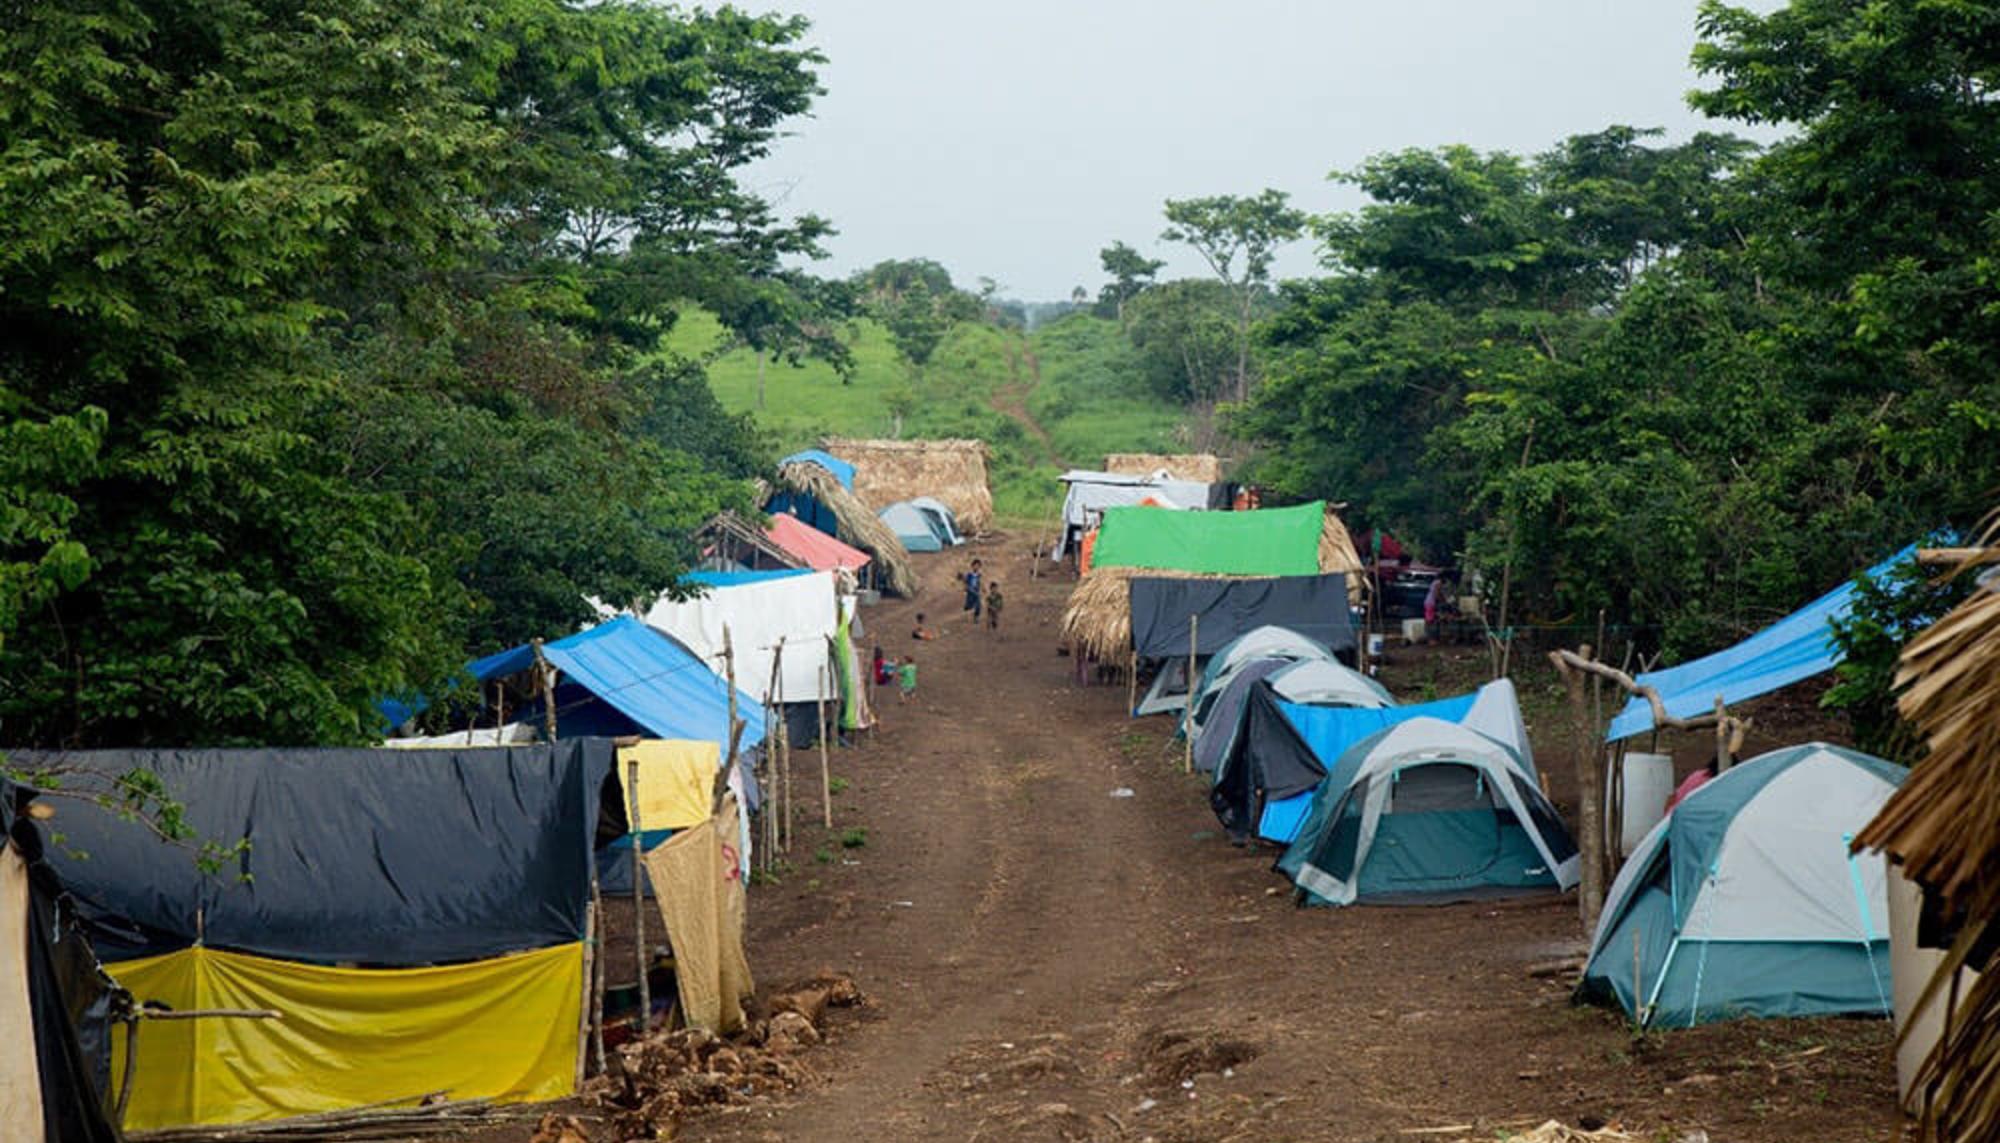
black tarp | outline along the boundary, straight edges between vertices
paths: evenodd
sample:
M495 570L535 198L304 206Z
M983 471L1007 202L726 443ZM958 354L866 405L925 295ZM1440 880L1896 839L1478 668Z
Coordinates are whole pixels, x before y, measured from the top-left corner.
M1326 775L1325 767L1279 708L1280 698L1267 679L1260 679L1250 687L1239 732L1218 768L1210 794L1211 806L1226 831L1234 838L1246 838L1255 831L1267 802L1291 797L1315 788Z
M584 938L600 787L612 764L615 747L606 739L571 739L555 744L505 748L160 750L9 755L19 771L67 768L66 789L91 789L135 771L156 775L168 795L183 805L194 844L230 847L247 838L249 845L210 873L187 846L163 842L152 829L80 799L63 799L52 827L65 838L48 856L88 922L99 953L107 962L185 948L199 939L213 947L310 962L409 965L470 960Z
M1212 773L1232 751L1243 723L1250 696L1257 684L1280 669L1293 665L1295 659L1258 659L1244 664L1223 689L1204 719L1191 751L1194 768L1199 772Z
M1195 653L1208 656L1254 628L1268 625L1284 627L1315 640L1337 653L1353 651L1357 645L1349 608L1345 574L1331 573L1322 575L1235 579L1203 579L1135 577L1130 581L1131 628L1135 651L1142 657L1185 657L1189 652L1190 616L1198 616Z
M109 1083L109 1038L113 997L121 995L102 973L65 903L61 884L45 860L41 835L24 817L8 824L8 836L28 870L30 921L25 963L32 1028L6 1030L8 1039L30 1040L37 1067L43 1118L40 1134L46 1143L116 1143L122 1137L112 1121L114 1099ZM0 785L4 805L13 804L15 788ZM0 1045L0 1050L21 1051L19 1042Z

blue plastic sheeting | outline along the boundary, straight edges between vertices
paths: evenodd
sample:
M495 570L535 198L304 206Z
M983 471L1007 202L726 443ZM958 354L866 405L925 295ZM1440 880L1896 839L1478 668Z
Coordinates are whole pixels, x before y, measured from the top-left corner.
M812 574L815 569L807 568L731 571L691 571L680 577L683 584L696 584L713 588L724 588Z
M1457 722L1465 718L1478 698L1478 692L1417 705L1372 709L1318 706L1279 701L1279 709L1326 769L1331 770L1349 747L1370 735L1413 718L1428 717ZM1295 840L1315 793L1309 790L1294 796L1267 802L1257 824L1258 836L1284 844Z
M852 464L821 450L809 449L792 454L781 459L780 466L793 463L814 463L826 469L835 476L844 489L853 491L856 467Z
M1311 806L1316 790L1309 790L1291 797L1267 802L1258 825L1258 837L1287 844L1295 840L1299 830Z
M1830 622L1847 617L1856 591L1852 579L1775 624L1730 647L1674 667L1639 675L1635 681L1658 691L1669 716L1687 718L1711 712L1718 694L1729 705L1766 694L1831 669L1839 662L1839 652L1832 639ZM1655 729L1651 706L1643 698L1634 697L1610 724L1606 740L1615 741ZM1864 573L1876 581L1915 552L1912 544Z
M710 666L677 642L630 617L622 616L580 633L543 645L544 656L572 682L637 724L646 733L657 737L728 743L728 685ZM762 741L766 731L760 702L738 689L737 715L746 725L739 745L746 749Z

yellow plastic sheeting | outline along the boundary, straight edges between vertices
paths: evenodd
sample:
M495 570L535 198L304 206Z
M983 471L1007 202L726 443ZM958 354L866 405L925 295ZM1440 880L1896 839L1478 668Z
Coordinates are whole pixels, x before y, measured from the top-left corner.
M32 1034L32 1010L29 981L30 890L27 868L17 851L0 834L0 1029L7 1029L13 1043L0 1052L0 1140L41 1140L45 1129L41 1096L39 1064Z
M647 740L619 750L617 774L622 791L629 776L629 762L638 762L639 823L633 823L636 830L688 829L709 820L714 783L719 765L720 747L718 743L692 740ZM625 792L628 815L630 791Z
M730 1033L745 1026L742 1000L755 990L744 950L745 894L739 850L740 811L734 798L728 798L714 820L676 834L644 856L674 955L676 978L684 1016L688 1025Z
M112 975L141 1001L158 1001L176 1009L273 1009L282 1019L211 1018L144 1022L126 1126L128 1130L266 1120L446 1092L450 1097L526 1101L560 1098L571 1093L579 1046L583 945L579 943L461 965L408 969L329 968L199 948L107 966ZM125 1038L114 1037L113 1076L121 1074Z

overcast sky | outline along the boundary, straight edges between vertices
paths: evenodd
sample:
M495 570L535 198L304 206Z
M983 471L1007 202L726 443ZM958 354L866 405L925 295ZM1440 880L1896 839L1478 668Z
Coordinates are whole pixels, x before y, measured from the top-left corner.
M811 19L810 42L829 58L820 75L827 94L747 179L790 213L813 211L839 228L817 273L838 276L886 258L932 257L966 287L991 276L1009 297L1050 301L1102 283L1097 251L1119 238L1170 263L1165 276L1206 273L1192 256L1159 241L1163 199L1278 188L1315 213L1358 206L1356 191L1325 177L1382 151L1456 143L1534 154L1560 138L1617 123L1664 127L1673 140L1703 129L1746 129L1705 120L1687 108L1684 95L1701 82L1689 65L1696 0L1021 0L973 5L956 0L784 0L779 8ZM1302 241L1280 260L1280 276L1312 272L1313 251Z

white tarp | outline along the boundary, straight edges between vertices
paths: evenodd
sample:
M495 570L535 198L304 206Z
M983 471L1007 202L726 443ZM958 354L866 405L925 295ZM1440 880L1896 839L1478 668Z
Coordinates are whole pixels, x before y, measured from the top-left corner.
M1150 500L1165 507L1203 511L1208 507L1210 484L1172 479L1162 474L1140 476L1073 470L1059 478L1068 486L1063 509L1064 527L1053 555L1060 559L1066 554L1071 532L1093 528L1106 508L1136 505Z
M700 597L684 601L660 600L643 616L644 623L677 639L719 673L723 671L724 632L727 627L734 654L737 687L760 701L796 702L838 697L828 641L836 634L840 604L833 570L709 589ZM771 691L773 660L782 639L781 686L775 696Z

